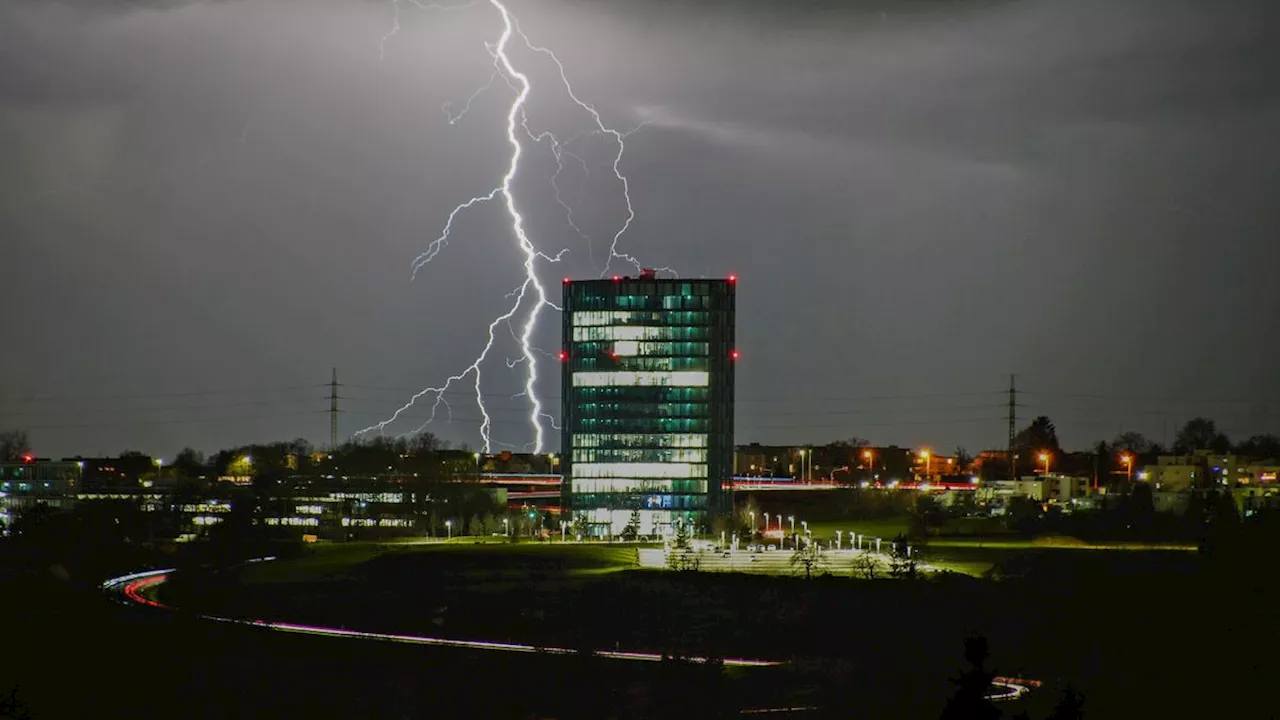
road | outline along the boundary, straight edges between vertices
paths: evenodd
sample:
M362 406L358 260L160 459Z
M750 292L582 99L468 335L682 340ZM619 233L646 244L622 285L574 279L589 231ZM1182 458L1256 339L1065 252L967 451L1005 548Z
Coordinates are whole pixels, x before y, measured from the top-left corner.
M198 615L202 619L297 634L479 650L534 654L575 655L577 650L553 647L539 647L526 644L368 632L321 626L231 618L211 615ZM176 569L168 568L142 571L110 579L101 585L104 591L129 603L167 610L174 609L154 599L154 592ZM989 698L999 701L1018 699L1039 682L1012 678L995 678ZM594 656L615 660L661 662L662 654L633 651L597 651ZM790 552L773 551L756 554L759 560L746 562L791 571ZM730 667L772 667L784 665L781 661L741 658L723 658L724 665ZM728 571L748 553L742 552L728 558L720 557L706 561L710 565L729 563ZM783 709L762 709L743 712L747 714L779 712ZM817 708L787 708L790 712L817 710ZM856 551L832 551L847 554L851 563ZM705 663L708 658L692 656L691 661ZM249 562L259 562L275 558L259 558Z

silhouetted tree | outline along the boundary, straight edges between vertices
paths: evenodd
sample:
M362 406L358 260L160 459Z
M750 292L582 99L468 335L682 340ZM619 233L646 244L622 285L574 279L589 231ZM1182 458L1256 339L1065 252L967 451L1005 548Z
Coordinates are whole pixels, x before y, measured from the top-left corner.
M811 579L814 572L825 566L826 562L825 555L819 543L810 541L801 543L792 555L790 562L792 566L798 569L803 569L806 579Z
M1127 451L1137 455L1143 455L1149 453L1152 449L1152 444L1142 433L1134 431L1126 431L1118 434L1112 441L1113 450L1118 451Z
M907 538L900 533L889 546L889 574L893 577L899 579L910 579L915 577L917 573L917 563L914 550L907 544Z
M1133 488L1129 496L1129 522L1138 528L1143 529L1149 528L1155 517L1154 499L1151 486L1146 483L1138 483Z
M1038 528L1043 512L1041 504L1028 497L1011 497L1008 502L1006 509L1005 522L1008 527L1017 532L1026 534L1034 532Z
M18 699L16 687L10 691L8 695L0 699L0 718L4 718L10 720L29 720L31 717L29 709Z
M1054 423L1046 416L1041 415L1035 418L1030 424L1015 436L1015 446L1023 459L1032 458L1040 451L1060 452L1060 446Z
M1174 446L1175 452L1182 454L1190 453L1199 450L1211 450L1224 453L1230 451L1230 442L1226 435L1219 432L1214 421L1200 416L1187 422L1176 433Z
M931 529L936 529L946 522L946 514L932 495L924 494L917 497L909 513L909 536L918 541L917 544L922 545L927 542L928 535Z
M172 466L175 472L183 477L194 478L205 474L207 468L204 455L195 449L188 447L180 451L175 458Z
M1084 716L1083 710L1084 702L1084 696L1069 686L1064 691L1062 696L1046 720L1081 720Z
M868 552L863 552L856 556L853 561L853 572L856 577L861 577L868 580L874 580L879 569L879 563L872 553Z
M640 531L641 518L639 510L633 510L627 524L622 531L621 536L624 541L632 542L636 540Z
M1235 447L1236 453L1247 457L1261 459L1280 459L1280 437L1270 434L1255 435Z
M963 471L973 462L973 456L962 446L957 446L954 451L957 470Z
M14 462L20 460L23 455L30 452L30 443L26 431L18 430L0 431L0 462Z
M985 664L989 655L988 643L984 637L970 637L965 640L965 657L970 666L950 681L957 686L956 692L949 700L939 719L944 720L997 720L1001 715L1001 711L987 697L995 675L987 669Z

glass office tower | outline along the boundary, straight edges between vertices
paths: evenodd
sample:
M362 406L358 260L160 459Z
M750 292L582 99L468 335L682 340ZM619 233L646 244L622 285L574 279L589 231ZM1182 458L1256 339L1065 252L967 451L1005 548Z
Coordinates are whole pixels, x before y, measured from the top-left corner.
M571 522L584 522L592 536L619 535L639 512L641 535L670 535L679 519L706 531L711 516L731 512L731 477L733 469L735 278L712 280L660 279L648 269L638 277L565 282L563 291L562 384L562 432L563 504Z

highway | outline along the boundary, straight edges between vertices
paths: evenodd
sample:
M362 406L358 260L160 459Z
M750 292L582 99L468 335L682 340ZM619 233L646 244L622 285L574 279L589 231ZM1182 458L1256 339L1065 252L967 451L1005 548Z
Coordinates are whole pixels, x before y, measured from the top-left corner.
M533 654L576 655L578 650L556 647L541 647L525 644L368 632L329 627L233 618L201 614L200 619L296 634L478 650ZM155 590L174 572L174 567L136 572L106 580L101 586L105 592L125 602L162 610L175 609L154 599ZM721 569L725 571L741 571L735 565L744 562L783 571L795 571L790 564L791 553L779 550L754 555L758 560L745 560L746 552L732 553L730 558L723 558L724 553L705 553L720 556L706 559L702 569ZM989 697L995 701L1013 700L1023 696L1039 682L1012 678L995 678ZM663 656L657 653L632 651L596 651L595 656L608 659L649 662L662 662ZM783 665L781 661L741 658L723 658L724 665L730 667L773 667ZM743 714L807 711L819 708L752 709ZM848 563L861 552L845 550L830 552L838 559L848 557ZM706 663L706 657L687 658L693 662ZM275 557L253 559L247 562L263 562ZM663 550L642 551L662 554Z

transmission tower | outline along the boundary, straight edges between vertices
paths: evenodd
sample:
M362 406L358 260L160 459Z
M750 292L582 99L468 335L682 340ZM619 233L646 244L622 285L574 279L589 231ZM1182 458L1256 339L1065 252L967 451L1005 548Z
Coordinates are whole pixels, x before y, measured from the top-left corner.
M333 368L330 389L330 418L331 422L330 435L330 444L329 448L331 452L336 450L338 446L338 389L339 385L338 381L336 368Z
M1011 373L1010 378L1008 405L1008 443L1009 481L1016 481L1016 405L1016 376Z

